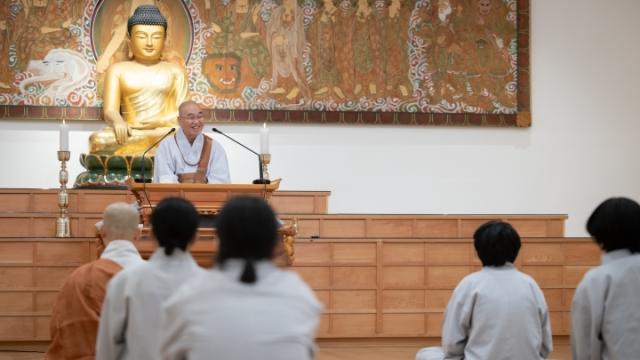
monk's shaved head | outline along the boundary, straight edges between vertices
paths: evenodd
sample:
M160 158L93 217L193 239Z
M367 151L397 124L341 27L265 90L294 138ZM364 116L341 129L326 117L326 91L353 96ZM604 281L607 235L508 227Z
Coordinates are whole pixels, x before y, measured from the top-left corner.
M103 219L102 230L105 241L120 240L133 240L136 238L139 231L139 211L131 204L122 202L118 202L110 205L106 208L103 214Z
M190 101L186 101L180 104L179 109L179 114L182 115L185 113L187 108L191 108L194 107L198 109L199 110L201 109L199 104L194 101L188 100Z

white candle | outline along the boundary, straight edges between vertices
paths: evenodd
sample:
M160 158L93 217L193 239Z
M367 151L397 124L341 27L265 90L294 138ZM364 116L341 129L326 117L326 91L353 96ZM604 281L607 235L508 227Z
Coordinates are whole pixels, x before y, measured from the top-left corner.
M263 126L260 130L260 149L261 154L269 154L269 130L266 126L266 123L263 123Z
M59 133L59 150L64 151L68 151L69 149L69 128L64 119L60 126Z

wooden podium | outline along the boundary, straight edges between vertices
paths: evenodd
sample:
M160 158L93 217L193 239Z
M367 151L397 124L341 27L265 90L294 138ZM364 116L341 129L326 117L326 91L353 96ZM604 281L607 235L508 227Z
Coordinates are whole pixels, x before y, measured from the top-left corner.
M273 192L279 188L280 178L269 184L187 184L173 183L169 184L159 183L136 183L131 181L127 183L129 189L135 196L141 208L145 223L145 226L148 225L148 218L154 206L161 200L170 196L176 196L184 198L192 202L201 215L216 215L224 205L226 201L235 196L243 195L260 197L269 202Z
M184 198L192 202L202 218L213 219L229 199L236 196L253 196L263 198L268 203L273 193L279 188L280 178L269 184L183 184L137 183L130 181L126 184L135 197L139 205L145 231L150 231L150 216L153 209L158 202L166 197L175 196ZM282 246L277 249L276 259L280 264L289 265L293 262L295 236L297 232L297 225L295 220L290 224L283 224L279 230L282 240ZM210 221L210 225L201 225L199 232L199 238L207 238L215 236L215 229Z

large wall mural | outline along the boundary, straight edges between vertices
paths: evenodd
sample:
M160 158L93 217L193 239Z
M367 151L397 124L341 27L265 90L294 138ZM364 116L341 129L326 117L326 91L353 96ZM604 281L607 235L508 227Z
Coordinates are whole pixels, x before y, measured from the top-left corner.
M386 122L421 123L415 119L457 119L467 123L484 123L487 118L506 125L529 125L528 50L528 1L519 0L64 0L6 0L0 7L0 116L47 117L49 113L59 115L59 111L46 111L50 107L63 108L65 114L76 114L75 118L99 118L104 74L109 65L129 58L126 21L138 4L156 4L170 23L163 59L180 64L188 76L190 97L211 110L213 120L254 120L257 114L269 114L268 118L296 121Z

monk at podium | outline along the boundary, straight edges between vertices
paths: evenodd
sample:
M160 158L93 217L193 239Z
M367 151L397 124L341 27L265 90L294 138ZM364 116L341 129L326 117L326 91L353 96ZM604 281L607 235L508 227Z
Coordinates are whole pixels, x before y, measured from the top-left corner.
M224 148L216 141L203 134L204 122L203 112L199 105L191 100L180 105L179 110L178 122L180 127L173 136L169 136L161 142L155 155L154 176L154 181L162 183L230 183L228 163Z
M111 65L106 72L103 100L104 119L110 126L92 134L90 138L90 153L123 155L140 155L171 128L175 126L178 107L185 99L187 94L187 80L184 70L180 65L161 60L166 37L167 21L155 5L142 5L137 7L127 24L129 43L132 57L130 61L124 61Z

